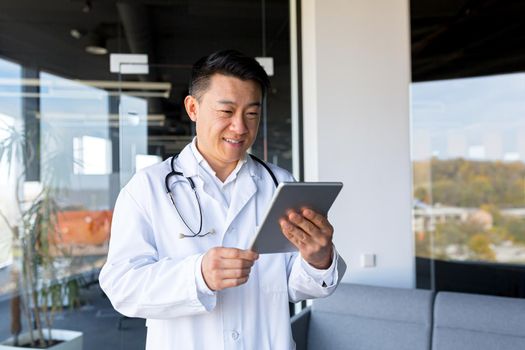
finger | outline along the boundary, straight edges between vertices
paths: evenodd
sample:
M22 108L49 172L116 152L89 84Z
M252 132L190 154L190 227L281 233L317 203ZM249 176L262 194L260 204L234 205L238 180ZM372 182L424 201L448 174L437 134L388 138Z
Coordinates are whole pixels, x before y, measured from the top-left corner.
M251 261L254 261L258 259L259 258L259 254L257 252L250 250L239 250L239 258Z
M235 269L250 268L253 266L254 262L255 261L243 259L231 259L223 258L225 259L221 259L220 266L220 268L225 269Z
M325 246L331 245L333 234L333 228L326 218L322 215L308 208L302 208L301 211L305 220L316 224L317 230L309 232L312 236L317 244L318 244L322 247L327 247Z
M289 222L290 226L289 227L289 231L302 245L313 243L312 236L310 235L301 228L293 223Z
M248 276L251 270L250 268L246 268L242 269L229 269L221 270L219 274L219 278L222 280L231 279L236 279L243 278Z
M294 212L288 215L289 220L296 226L313 238L315 239L319 237L321 234L320 229L310 221L305 218L301 215Z
M252 261L257 260L259 255L255 252L250 250L243 250L235 248L229 248L223 247L220 251L220 255L222 258L231 259L243 259Z
M222 281L221 280L220 286L221 284L221 289L229 288L241 285L247 282L248 278L249 277L242 277L244 278L240 278L226 279Z
M313 223L323 231L328 231L333 234L333 228L332 226L325 216L318 213L309 208L302 208L301 211L302 215L307 219Z
M299 249L303 249L302 248L305 242L304 242L307 237L308 236L294 225L284 218L280 219L280 224L282 232L289 241L293 244Z

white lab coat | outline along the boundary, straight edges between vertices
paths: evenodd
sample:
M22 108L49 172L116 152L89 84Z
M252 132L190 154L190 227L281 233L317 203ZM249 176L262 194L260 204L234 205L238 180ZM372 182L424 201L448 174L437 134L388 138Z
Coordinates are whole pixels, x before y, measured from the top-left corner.
M189 144L178 157L175 168L194 180L203 211L203 233L213 229L216 233L203 237L179 239L179 233L192 234L180 219L165 191L164 180L170 169L169 159L136 174L122 190L115 205L108 258L100 274L100 284L117 311L127 316L147 318L147 350L177 349L261 349L286 350L296 348L291 333L288 302L327 296L334 291L345 270L345 263L335 252L333 265L326 271L307 269L303 260L296 253L261 255L252 268L248 281L243 285L214 293L203 294L197 291L196 273L200 273L199 257L209 249L216 246L247 248L270 202L275 186L268 172L249 157L238 173L229 209L224 209L198 175L198 164ZM195 197L185 177L176 176L170 181L177 206L194 232L198 229L199 217ZM269 165L279 181L293 181L293 177L283 169ZM326 280L331 282L326 287L321 284Z

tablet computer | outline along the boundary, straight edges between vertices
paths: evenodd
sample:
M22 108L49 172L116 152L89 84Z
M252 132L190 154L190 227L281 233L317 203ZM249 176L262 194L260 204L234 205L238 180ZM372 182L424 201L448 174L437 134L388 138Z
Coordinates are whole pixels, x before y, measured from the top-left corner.
M308 207L317 212L326 216L329 210L343 186L341 182L281 182L275 192L270 206L255 236L250 245L250 249L256 251L261 254L291 252L298 250L284 235L281 230L279 223L280 218L286 215L287 210L292 209L298 211L303 207Z

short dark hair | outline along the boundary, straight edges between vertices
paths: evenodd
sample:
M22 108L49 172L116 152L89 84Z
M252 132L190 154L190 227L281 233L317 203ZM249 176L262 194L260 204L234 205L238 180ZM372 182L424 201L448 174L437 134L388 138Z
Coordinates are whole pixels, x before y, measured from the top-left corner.
M237 78L244 80L252 80L258 83L261 89L262 95L265 96L270 84L268 76L263 68L254 58L247 56L236 50L221 50L201 58L193 65L191 75L189 87L189 94L199 99L208 88L211 76L215 74L220 74Z

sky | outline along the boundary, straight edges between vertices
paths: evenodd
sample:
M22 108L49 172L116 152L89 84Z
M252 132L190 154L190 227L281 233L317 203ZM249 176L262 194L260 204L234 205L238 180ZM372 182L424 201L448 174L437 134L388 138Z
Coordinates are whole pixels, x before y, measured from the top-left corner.
M490 76L416 83L411 84L412 155L414 160L420 160L435 156L441 159L447 159L461 157L468 159L481 160L525 161L525 73Z
M21 114L21 99L15 97L19 94L21 89L20 84L11 84L9 85L2 82L3 80L10 79L18 80L21 75L21 69L19 65L0 58L0 113L9 116L16 118L20 118Z

